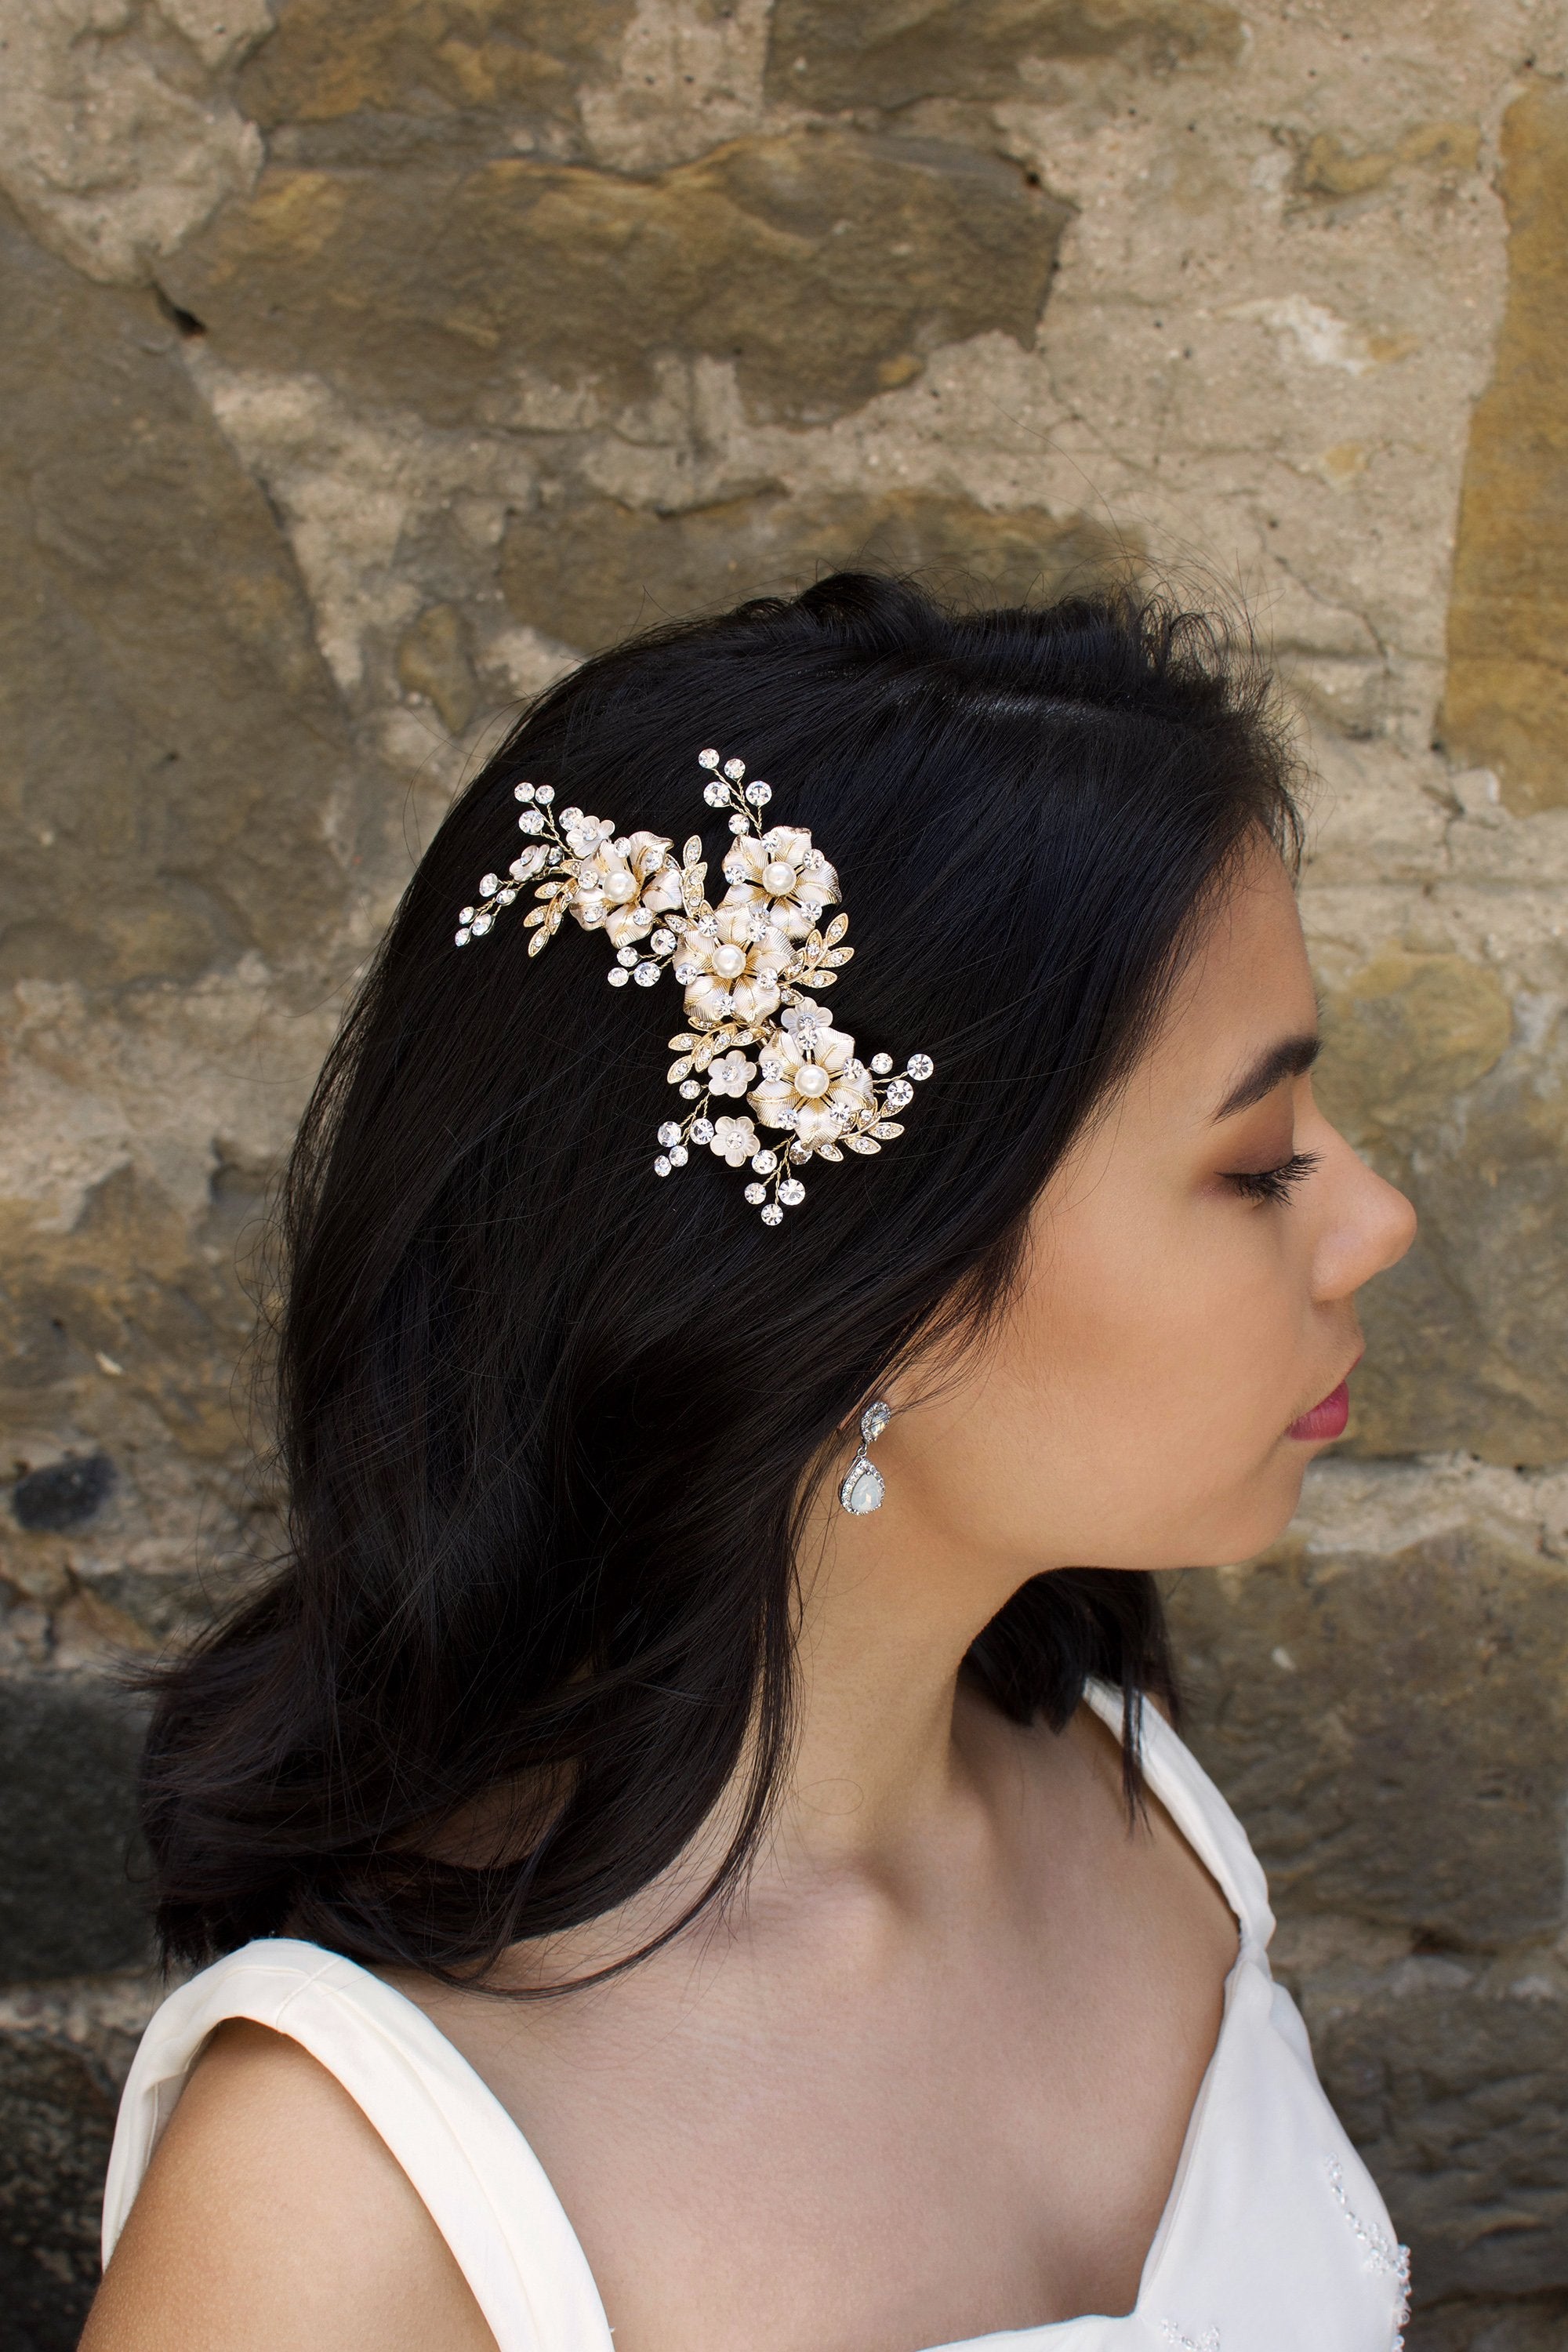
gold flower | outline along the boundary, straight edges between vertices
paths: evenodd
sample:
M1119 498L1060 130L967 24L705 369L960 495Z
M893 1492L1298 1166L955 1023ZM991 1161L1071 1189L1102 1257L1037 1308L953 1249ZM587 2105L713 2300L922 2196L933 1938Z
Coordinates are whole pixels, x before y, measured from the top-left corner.
M601 840L596 847L588 847L586 834L577 835L586 852L575 861L570 908L574 918L585 929L604 928L616 948L631 945L647 935L659 917L682 906L679 872L670 856L671 841L644 830L628 835Z
M855 1038L831 1028L823 1013L798 1019L769 1038L760 1051L762 1081L747 1098L763 1127L792 1129L798 1142L811 1149L834 1141L877 1108L871 1080L855 1059Z
M824 908L838 898L838 878L835 868L813 845L809 830L777 824L761 837L742 834L732 842L723 859L723 870L730 886L722 903L724 907L750 906L792 940L803 940L820 920Z
M791 959L792 950L784 936L743 907L723 908L688 928L675 961L675 978L684 985L687 1014L697 1026L712 1027L731 1019L752 1024L773 1013L782 999L778 975Z

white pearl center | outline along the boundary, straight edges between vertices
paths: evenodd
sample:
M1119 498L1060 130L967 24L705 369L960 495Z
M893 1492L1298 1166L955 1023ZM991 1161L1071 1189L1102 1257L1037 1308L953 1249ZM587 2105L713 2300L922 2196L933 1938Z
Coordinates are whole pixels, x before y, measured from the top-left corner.
M831 1083L831 1074L825 1068L814 1063L805 1063L801 1066L795 1075L793 1082L795 1089L799 1095L810 1098L822 1096L827 1091Z
M745 951L738 946L724 943L713 950L711 961L714 971L722 979L735 979L744 972L748 960Z
M638 896L638 884L635 876L627 868L622 867L612 871L604 883L604 895L616 904L627 903Z
M786 861L774 860L768 863L763 870L762 879L764 889L771 897L786 896L793 891L797 878L795 867Z

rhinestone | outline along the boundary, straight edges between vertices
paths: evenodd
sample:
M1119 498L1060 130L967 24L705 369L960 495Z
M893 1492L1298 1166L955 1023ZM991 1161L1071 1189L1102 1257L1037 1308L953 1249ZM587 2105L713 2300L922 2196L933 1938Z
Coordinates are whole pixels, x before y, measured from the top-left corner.
M717 769L720 764L721 754L715 749L704 749L699 755L699 763L705 768Z
M621 988L627 984L629 975L626 969L617 965L610 968L606 974L607 982L613 987Z
M526 808L520 816L518 821L519 828L527 834L537 835L544 829L545 818L536 808Z
M677 943L675 933L661 928L654 930L647 943L651 951L658 955L667 955L673 950Z
M757 779L745 786L745 798L752 803L758 806L765 805L772 798L772 786Z
M879 1401L868 1405L861 1416L860 1424L862 1436L868 1444L874 1443L885 1431L891 1418L891 1411L886 1402Z
M797 1141L789 1146L789 1157L792 1161L804 1164L812 1157L810 1147Z
M680 1083L679 1092L682 1097L689 1100L698 1098L704 1090L695 1078L689 1078Z
M499 887L499 877L492 872L485 875L481 879L479 887L480 896L489 898L494 895Z
M717 921L710 912L704 915L699 921L697 928L704 938L716 940L720 936Z
M638 985L647 987L656 983L659 976L659 965L654 961L644 961L637 965L634 977Z
M745 762L738 758L733 758L723 763L723 774L730 779L737 782L745 775Z
M761 1075L763 1079L770 1082L777 1080L782 1075L782 1066L775 1058L764 1056L761 1063Z
M639 960L638 951L636 948L628 946L617 950L616 960L619 964L628 970L636 965Z
M726 879L732 884L743 884L747 878L747 868L742 861L731 860L726 862L722 869Z
M748 821L744 815L738 812L731 815L729 821L730 831L736 834L743 833L748 830Z
M521 803L531 802L534 797L534 789L531 782L520 782L514 788L514 798Z
M922 1082L932 1075L934 1065L931 1057L923 1053L918 1053L909 1058L906 1066L909 1076Z
M904 1131L900 1122L886 1120L879 1120L872 1125L869 1131L874 1138L883 1140L894 1139Z
M869 1065L870 1070L877 1075L884 1076L892 1072L893 1065L891 1055L885 1052L879 1052L873 1056Z
M464 927L458 929L455 935L455 944L459 947L469 942L470 933L468 928Z
M766 1187L759 1182L752 1182L745 1187L743 1196L748 1203L754 1206L762 1204L766 1200Z
M681 1143L671 1148L668 1155L671 1164L676 1167L681 1167L687 1164L689 1155L686 1147Z
M689 984L701 976L701 966L688 962L675 967L675 978L683 985Z
M763 1149L752 1157L751 1166L759 1176L772 1175L777 1165L777 1155L770 1150Z
M805 1188L797 1179L788 1178L778 1186L778 1199L787 1206L795 1206L805 1199Z
M515 902L517 893L515 887L504 887L500 891L498 903L502 906L508 906Z
M771 1226L777 1226L783 1221L784 1210L774 1202L771 1202L762 1208L760 1214L763 1223Z
M660 1177L667 1177L671 1171L672 1160L661 1154L654 1161L654 1172Z
M491 927L493 919L489 913L477 915L471 926L472 935L480 937L484 936Z
M581 824L584 819L584 812L574 804L568 806L558 812L558 823L563 830L569 829Z
M913 1097L913 1088L906 1079L900 1078L892 1081L886 1089L884 1097L887 1107L896 1110L905 1107Z
M728 788L716 779L704 787L704 798L707 803L715 807L727 806L730 797Z
M713 1123L706 1118L699 1118L693 1121L690 1130L690 1140L699 1146L710 1145L714 1132Z
M459 920L465 925L472 922L476 909L471 906L467 906L460 910Z
M548 785L536 787L534 800L541 805L547 805L552 802L554 797L553 788Z
M674 1122L664 1122L658 1129L658 1142L665 1148L679 1143L681 1132L679 1126Z

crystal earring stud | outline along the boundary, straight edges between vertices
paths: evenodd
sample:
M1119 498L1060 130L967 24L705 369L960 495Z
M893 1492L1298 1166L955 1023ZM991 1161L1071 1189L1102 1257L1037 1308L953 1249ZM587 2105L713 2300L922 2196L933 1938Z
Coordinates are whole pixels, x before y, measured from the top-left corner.
M891 1406L879 1400L866 1406L860 1416L861 1443L838 1490L841 1507L851 1515L865 1515L880 1507L885 1496L885 1481L869 1458L868 1448L883 1433L891 1417Z

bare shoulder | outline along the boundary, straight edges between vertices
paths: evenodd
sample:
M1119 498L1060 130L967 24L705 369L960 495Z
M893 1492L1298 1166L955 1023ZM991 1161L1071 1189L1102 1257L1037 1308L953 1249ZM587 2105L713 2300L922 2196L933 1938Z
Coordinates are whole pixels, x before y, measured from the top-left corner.
M260 2025L237 2021L222 2027L204 2052L159 2146L89 2317L80 2352L495 2352L495 2341L438 2231L396 2161L343 2087L300 2046Z

